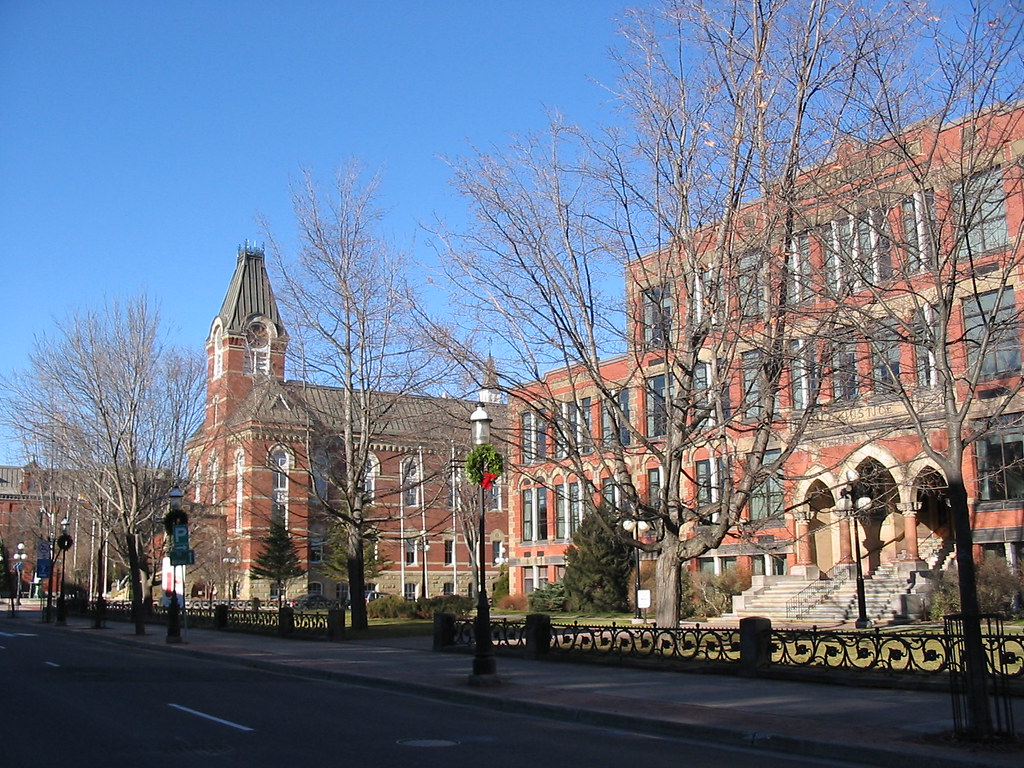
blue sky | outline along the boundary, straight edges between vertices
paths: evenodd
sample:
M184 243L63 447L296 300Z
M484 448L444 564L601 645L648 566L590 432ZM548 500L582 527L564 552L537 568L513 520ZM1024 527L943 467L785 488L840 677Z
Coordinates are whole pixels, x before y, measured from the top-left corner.
M240 242L263 239L256 217L262 214L286 241L293 225L288 188L304 167L326 180L343 161L354 157L383 172L382 199L391 236L425 262L434 256L424 226L438 217L457 223L465 208L449 186L450 175L441 157L467 154L470 143L484 147L544 126L548 109L589 125L613 119L608 92L597 83L613 83L616 73L607 51L618 43L616 18L628 0L327 0L184 2L23 2L0 0L0 255L6 332L0 350L0 375L23 369L34 338L75 307L98 307L109 297L147 293L158 300L178 342L200 347L223 298ZM0 437L0 463L20 461L15 447Z

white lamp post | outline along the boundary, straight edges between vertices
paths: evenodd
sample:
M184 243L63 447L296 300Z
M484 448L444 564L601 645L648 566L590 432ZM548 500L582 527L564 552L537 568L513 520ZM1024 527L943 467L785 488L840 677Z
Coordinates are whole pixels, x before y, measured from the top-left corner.
M479 567L476 621L474 629L475 639L475 653L473 663L473 680L480 682L496 680L496 662L491 634L489 606L486 589L486 529L485 520L486 506L484 485L480 484L479 501L480 505L478 539L478 563ZM490 443L490 427L492 420L482 403L478 403L470 418L472 442L474 446L486 445Z
M634 587L635 615L635 619L642 619L642 616L639 597L641 589L641 579L640 572L641 556L639 546L635 546L635 583ZM643 532L647 531L650 527L646 521L628 518L623 520L621 524L624 530L632 534L638 542Z

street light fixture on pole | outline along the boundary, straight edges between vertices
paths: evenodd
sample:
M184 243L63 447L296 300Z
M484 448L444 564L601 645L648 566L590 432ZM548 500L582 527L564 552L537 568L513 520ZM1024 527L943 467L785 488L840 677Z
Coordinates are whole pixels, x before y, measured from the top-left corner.
M859 482L859 474L851 469L846 476L847 482L843 488L838 503L840 510L853 521L854 541L855 548L854 552L856 581L856 592L858 607L858 617L855 623L855 628L862 629L871 627L872 623L866 613L866 602L860 540L859 518L869 510L873 502Z
M640 570L641 562L641 552L639 546L634 546L635 556L635 580L634 589L635 611L635 619L643 619L640 604L641 580ZM635 539L639 541L643 533L650 528L649 524L643 520L635 520L631 518L623 519L621 524L624 530L633 535Z
M69 520L65 517L61 522L61 535L57 538L56 542L61 555L61 572L57 605L56 624L60 626L66 625L67 612L65 592L66 578L66 560L67 552L73 544L73 539L68 533Z
M485 515L486 511L485 484L481 482L479 492L478 566L479 570L478 581L477 607L474 631L475 637L475 652L472 669L471 683L479 685L493 684L497 682L496 663L491 632L489 604L486 589L486 534ZM482 403L478 403L470 418L472 441L474 447L490 445L490 427L492 420Z
M24 570L24 561L28 558L25 549L25 543L19 542L16 546L16 550L13 556L14 564L14 569L16 574L15 597L15 605L21 606L21 592L22 574Z

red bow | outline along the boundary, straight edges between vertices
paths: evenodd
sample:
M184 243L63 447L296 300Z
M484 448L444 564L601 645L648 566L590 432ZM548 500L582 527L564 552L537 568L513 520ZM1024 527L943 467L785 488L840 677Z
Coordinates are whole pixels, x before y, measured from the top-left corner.
M481 486L485 489L490 489L495 481L498 477L497 475L489 472L484 472L481 481Z

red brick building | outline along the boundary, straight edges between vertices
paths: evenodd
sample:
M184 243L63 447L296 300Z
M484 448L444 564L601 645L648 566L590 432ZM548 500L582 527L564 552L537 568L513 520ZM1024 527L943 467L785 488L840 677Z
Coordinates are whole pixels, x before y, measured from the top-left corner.
M205 422L190 443L190 498L195 506L197 564L190 578L216 590L219 597L271 599L273 584L249 578L250 569L273 518L285 523L308 574L287 587L288 598L313 592L333 599L347 596L347 581L324 570L333 519L320 502L326 490L320 468L340 460L332 437L340 433L343 391L285 378L288 335L275 300L260 248L240 247L237 264L221 310L214 319L207 343L208 371ZM387 417L372 436L364 498L375 536L379 574L367 578L367 588L410 598L469 593L473 562L469 548L477 520L475 498L462 482L459 467L469 441L469 419L476 402L440 397L381 393L372 396L387 401ZM488 577L492 582L504 557L505 523L503 495L489 495L487 521ZM486 390L480 393L500 430L504 407Z
M510 574L513 593L525 593L560 578L584 492L613 501L627 490L639 500L654 498L667 483L677 483L676 502L691 511L690 536L710 523L719 494L729 492L736 470L721 447L725 440L733 457L751 449L762 405L765 353L752 341L765 335L766 303L785 296L787 332L774 385L774 415L764 463L774 471L749 497L742 520L721 541L687 566L716 573L738 567L753 576L753 589L735 602L738 615L778 611L763 596L793 592L839 572L859 557L866 575L892 591L877 616L914 608L912 574L948 566L954 542L941 459L949 454L950 413L963 415L962 434L971 435L964 463L977 555L997 555L1017 568L1024 549L1024 403L1020 395L1024 193L1024 109L1012 106L940 126L923 124L904 135L844 148L838 157L806 172L795 182L800 201L788 217L779 216L778 201L754 200L741 210L731 234L738 250L758 241L757 262L740 255L722 267L710 233L635 261L626 276L629 352L602 363L599 376L573 368L556 370L516 394L510 415L519 471L510 490ZM691 436L677 454L678 475L669 479L650 448L661 444L675 409L698 408L698 393L717 400L707 411L720 428ZM670 339L707 310L712 295L734 296L716 308L703 347L682 361ZM871 514L854 515L844 502L850 493L871 502ZM732 346L727 360L710 349L724 340ZM616 439L620 463L609 460L608 441ZM786 235L764 233L785 217ZM753 297L754 316L734 300ZM646 536L657 540L657 522ZM620 507L622 518L636 513Z

